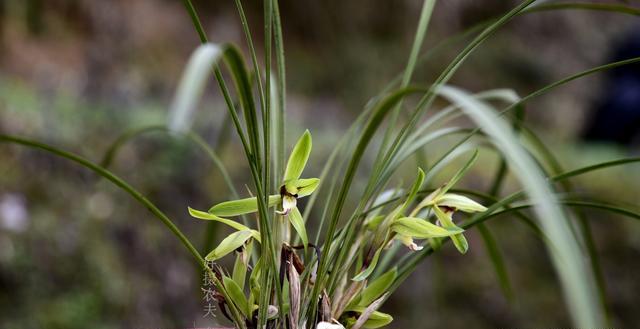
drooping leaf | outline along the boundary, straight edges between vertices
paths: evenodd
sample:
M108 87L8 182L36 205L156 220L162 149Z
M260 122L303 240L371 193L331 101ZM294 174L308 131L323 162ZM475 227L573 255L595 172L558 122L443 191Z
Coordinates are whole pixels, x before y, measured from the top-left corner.
M246 226L236 222L232 220L219 217L210 213L205 212L193 209L189 207L188 209L190 216L200 219L209 220L213 220L230 226L237 230L241 231L250 229Z
M242 231L238 231L231 234L224 239L222 241L218 246L205 257L206 261L214 261L223 257L232 252L236 249L240 247L250 238L255 234L250 230L244 230Z
M232 301L245 317L250 317L251 311L250 306L242 290L234 280L224 275L223 279L223 283L227 292L229 297Z
M464 230L454 225L453 226L443 227L433 224L423 219L412 217L403 217L403 218L396 219L392 225L392 230L397 233L419 239L424 239L438 237L447 237L464 232Z
M196 49L192 55L184 72L172 103L170 113L168 119L168 125L170 130L176 132L184 132L190 129L195 110L204 90L207 79L210 73L210 69L222 56L224 50L221 46L210 43L204 43Z
M256 212L258 207L257 199L256 197L247 198L238 200L227 201L217 204L210 208L208 212L213 215L225 217L236 216L244 214ZM269 195L269 208L279 203L281 199L281 195Z
M301 214L297 208L292 208L287 217L294 228L300 237L306 252L306 250L308 243L308 239L304 222Z
M476 212L484 212L487 208L473 200L465 196L460 195L451 193L447 193L442 196L435 201L435 203L441 206L445 206L469 213Z
M312 148L312 141L311 136L308 130L307 129L303 135L300 138L296 144L290 156L286 166L284 177L284 181L294 180L299 178L306 165L308 158Z
M452 212L448 212L446 213L439 208L436 205L433 209L436 216L445 228L458 228L453 222L451 216ZM468 249L468 243L464 235L460 234L456 234L451 236L453 243L460 253L465 254Z

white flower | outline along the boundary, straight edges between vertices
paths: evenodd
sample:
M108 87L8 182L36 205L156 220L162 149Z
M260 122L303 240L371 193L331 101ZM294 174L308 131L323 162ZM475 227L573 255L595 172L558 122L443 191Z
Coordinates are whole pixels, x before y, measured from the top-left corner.
M412 237L404 235L398 234L396 238L399 240L407 247L412 251L419 251L423 249L425 247L417 245L413 240Z

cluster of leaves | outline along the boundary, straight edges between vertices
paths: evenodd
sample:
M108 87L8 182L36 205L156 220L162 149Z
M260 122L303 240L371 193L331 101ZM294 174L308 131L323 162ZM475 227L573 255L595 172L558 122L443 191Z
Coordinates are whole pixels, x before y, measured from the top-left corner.
M424 182L425 173L419 168L417 178L406 198L386 215L380 215L381 207L373 210L362 223L365 229L350 248L356 252L349 258L358 260L354 267L362 271L352 278L350 287L346 288L347 277L336 279L342 283L331 296L324 289L318 309L322 309L322 321L340 328L344 322L350 328L376 328L391 323L392 317L376 310L380 305L397 274L395 267L367 285L366 279L374 272L383 249L388 249L393 241L397 240L413 251L421 250L413 240L430 239L432 245L440 245L438 238L450 237L459 251L464 254L469 247L461 229L453 223L452 214L457 210L470 213L486 211L485 207L463 195L448 193L450 189L464 174L476 157L477 152L469 163L456 174L453 179L427 196L408 212ZM269 196L268 207L281 208L275 212L278 216L272 224L277 232L283 233L276 245L280 248L279 273L281 280L284 311L292 328L298 327L301 301L317 299L309 295L311 286L315 284L318 253L313 257L301 257L296 254L296 249L318 248L308 242L307 232L303 218L297 206L297 199L311 195L319 185L319 178L299 179L310 155L312 146L310 133L306 131L295 145L287 164L279 194ZM254 241L260 243L261 232L224 217L234 217L258 212L258 197L252 197L239 200L227 201L213 206L206 212L189 208L190 214L195 218L215 221L229 226L235 230L204 258L212 263L236 250L236 259L231 276L219 267L213 267L217 277L227 291L230 300L221 297L218 301L222 310L231 307L237 308L242 315L242 321L254 328L257 322L260 293L272 293L262 290L258 278L266 260L261 257L254 257L255 262L251 264ZM277 321L278 308L272 305L269 321ZM249 280L248 297L243 293L249 268L251 272ZM333 240L324 244L324 248L334 245L344 245L341 240ZM433 224L429 219L433 213L440 225ZM301 246L290 246L298 237L302 242ZM290 225L296 230L297 236L290 236ZM329 323L333 319L340 319L334 324Z

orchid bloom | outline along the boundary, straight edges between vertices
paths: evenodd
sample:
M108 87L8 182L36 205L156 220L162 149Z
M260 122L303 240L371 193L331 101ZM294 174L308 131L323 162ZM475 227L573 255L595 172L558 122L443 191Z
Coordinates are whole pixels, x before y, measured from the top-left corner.
M312 145L312 140L308 129L299 139L293 149L287 163L283 178L283 182L279 189L279 194L270 195L268 199L268 207L270 208L280 204L281 210L276 209L276 213L287 218L290 222L300 237L306 248L308 240L303 218L297 207L297 199L307 196L313 193L318 186L320 181L318 178L300 178L301 174L305 167L311 151ZM208 210L208 212L199 211L189 208L190 213L193 217L201 219L218 221L231 226L240 231L246 230L250 230L252 234L248 237L260 237L258 232L232 220L224 218L257 212L258 208L257 196L243 199L223 202L215 205ZM244 238L246 234L240 236Z

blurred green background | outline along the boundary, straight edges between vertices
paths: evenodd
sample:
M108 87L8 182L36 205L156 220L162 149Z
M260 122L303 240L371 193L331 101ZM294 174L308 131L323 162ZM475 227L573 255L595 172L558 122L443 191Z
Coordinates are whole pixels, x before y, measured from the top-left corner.
M0 328L180 328L224 322L223 317L204 318L200 272L177 240L142 207L122 192L80 167L50 155L0 144ZM189 55L199 42L180 0L92 1L58 0L7 0L0 3L0 132L37 139L100 161L111 143L122 133L138 126L165 123L167 108ZM313 132L314 145L309 172L319 173L329 151L365 104L403 69L407 59L422 2L417 0L320 0L280 1L287 60L288 104L287 131L290 142L307 127ZM520 222L502 216L489 224L503 253L514 290L511 300L503 295L479 235L473 229L469 234L471 251L463 257L449 246L423 264L382 309L395 316L391 328L516 328L568 327L570 323L558 284L543 243ZM513 88L522 96L559 78L609 61L616 44L638 28L637 16L574 10L531 14L514 20L479 49L453 78L452 84L474 91L500 87ZM123 147L111 167L156 203L199 245L205 240L205 224L187 216L186 206L203 209L230 197L221 177L204 153L191 143L160 133L148 133ZM566 170L638 153L638 142L629 145L583 142L579 137L607 83L602 73L571 83L527 104L527 123L550 146ZM611 325L617 328L629 328L639 323L640 225L632 220L597 211L588 211L604 275ZM194 126L219 153L241 192L250 178L236 140L220 143L228 134L223 103L214 83L209 84ZM513 7L518 2L502 0L438 1L424 49L430 49L442 40ZM582 176L573 181L580 195L614 201L637 210L640 203L640 165L629 165ZM247 50L233 1L198 1L193 1L213 42L232 42ZM458 42L419 66L413 80L417 83L430 83L464 44ZM487 190L497 161L486 151L465 182L472 189ZM257 43L261 45L261 2L246 0L245 7ZM426 150L427 156L437 156L445 144ZM518 187L510 180L507 192ZM227 230L219 228L217 242Z

